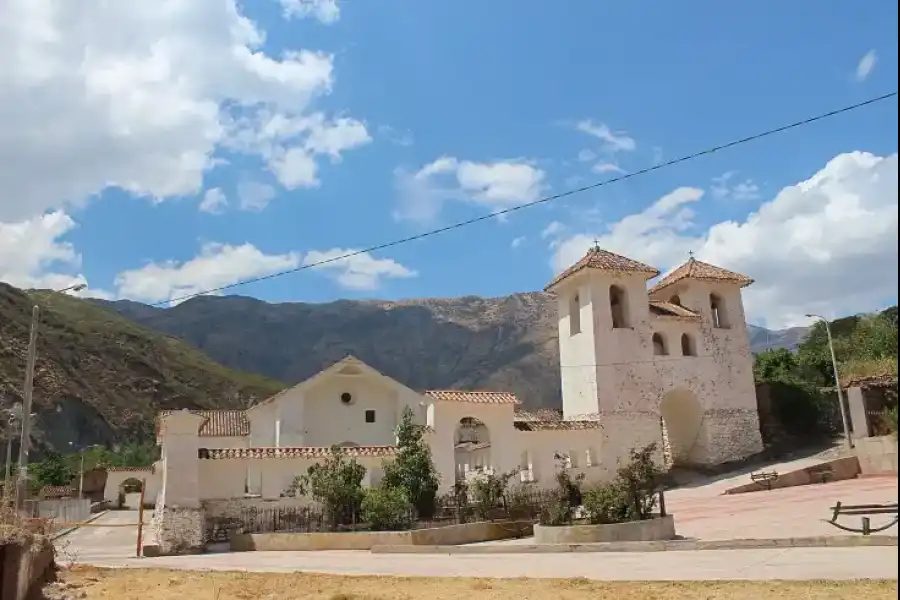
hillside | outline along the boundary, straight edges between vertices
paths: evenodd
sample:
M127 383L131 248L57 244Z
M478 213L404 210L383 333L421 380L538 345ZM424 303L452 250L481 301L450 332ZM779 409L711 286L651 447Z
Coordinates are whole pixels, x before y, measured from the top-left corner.
M24 292L0 282L0 407L21 401L32 305L37 304L42 308L39 333L34 393L37 449L51 447L65 451L72 442L76 447L97 443L111 444L150 435L154 416L161 409L189 407L241 408L254 398L265 397L282 388L282 384L264 377L235 371L217 364L188 344L137 325L89 302L67 296L42 292Z
M518 395L528 407L560 407L559 363L555 299L546 294L535 292L496 298L417 299L398 302L368 301L341 301L323 304L284 303L272 304L244 297L198 297L166 310L128 301L100 303L136 322L190 342L224 365L290 382L298 382L351 353L388 375L414 388L481 388L510 390ZM768 347L796 347L806 330L800 328L776 332L751 327L752 348L757 352Z

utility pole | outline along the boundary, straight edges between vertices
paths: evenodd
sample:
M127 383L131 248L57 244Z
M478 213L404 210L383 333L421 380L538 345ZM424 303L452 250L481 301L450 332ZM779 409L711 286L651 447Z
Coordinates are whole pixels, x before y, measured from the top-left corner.
M806 314L807 317L820 320L824 323L833 370L838 400L844 433L846 446L848 450L852 450L853 446L850 431L848 418L846 412L843 390L841 384L832 335L829 322L827 319L819 315L811 314Z
M34 305L32 311L31 325L26 368L26 375L24 389L24 395L23 418L21 424L21 437L18 461L18 475L16 481L16 510L21 510L25 496L25 488L27 484L31 421L28 417L32 413L34 375L36 356L36 348L40 310L38 306Z
M39 305L33 305L32 313L23 398L24 402L18 462L18 470L16 490L16 509L21 511L24 501L28 475L28 469L31 429L31 418L33 402L33 390L37 345L37 340L40 312ZM54 293L64 293L70 291L81 291L87 286L83 283L79 283L60 290L54 290Z

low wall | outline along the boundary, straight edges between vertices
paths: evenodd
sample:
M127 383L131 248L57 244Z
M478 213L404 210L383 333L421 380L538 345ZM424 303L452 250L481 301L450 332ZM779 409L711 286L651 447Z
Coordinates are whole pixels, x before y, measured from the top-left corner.
M331 550L370 550L373 546L420 545L456 545L523 537L532 535L532 524L528 522L482 522L408 531L388 532L286 533L238 534L231 539L231 551L308 551Z
M829 481L837 481L855 478L860 475L860 462L856 456L851 456L827 461L814 466L800 469L779 475L777 479L771 482L771 488L752 482L726 490L724 494L735 494L761 491L769 489L775 489L821 483L820 475L813 475L814 469L819 467L830 466L832 470ZM761 467L760 471L768 470ZM750 473L746 475L750 480Z
M37 592L44 584L54 578L55 572L54 552L52 545L47 539L39 543L33 543L29 541L22 543L8 543L0 545L0 600L27 600L36 596Z
M625 541L652 541L673 540L676 536L673 514L646 520L615 524L593 525L549 526L534 525L534 536L536 544L554 544L595 543Z
M865 475L898 475L898 442L894 436L860 437L855 440L855 445L861 473Z

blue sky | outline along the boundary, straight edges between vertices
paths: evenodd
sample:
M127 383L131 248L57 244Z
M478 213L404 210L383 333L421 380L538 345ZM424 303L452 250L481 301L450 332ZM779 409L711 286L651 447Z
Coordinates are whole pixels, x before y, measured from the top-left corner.
M215 248L250 244L262 254L283 257L282 266L291 266L334 249L360 249L615 176L711 146L897 89L897 2L847 3L729 3L697 1L682 3L395 0L338 2L339 14L287 16L279 2L259 0L239 8L266 36L258 50L275 59L302 49L332 55L330 91L299 102L295 117L317 113L363 125L367 139L340 151L338 160L317 153L317 185L289 187L273 172L271 156L237 149L220 137L208 155L222 162L185 187L141 182L142 171L112 167L104 180L102 165L92 164L101 180L123 184L122 171L139 181L132 189L177 191L154 199L97 184L90 193L34 202L36 214L61 209L75 223L52 241L72 251L36 262L26 275L8 266L7 281L42 281L43 275L83 277L98 294L157 302L178 294L163 281L212 242ZM375 254L398 263L377 277L341 278L341 269L309 270L232 290L272 301L324 301L340 298L496 295L540 289L559 267L586 251L586 240L598 236L613 248L667 269L685 258L688 249L732 268L747 268L763 287L747 308L756 322L785 326L811 307L837 313L871 309L896 300L897 100L891 101L660 171ZM821 218L840 228L848 189L881 195L852 218L884 225L868 251L870 233L832 242L815 233L815 249L774 269L763 257L792 233L743 228L733 251L710 228L729 220L738 226L781 191L822 171L836 156L857 151L887 159L880 164L857 160L842 173L864 188L821 189ZM690 212L658 214L662 223L633 229L613 226L629 215L642 215L661 198L683 187L702 194L679 203ZM229 275L207 277L222 266L212 260L179 278L181 291L238 281ZM270 191L264 208L241 210L239 198L252 186ZM810 269L828 281L819 290L797 289L792 272ZM203 195L215 187L230 203L216 214L198 210ZM432 180L410 188L412 175L441 158L452 158ZM160 268L129 288L116 277L152 263ZM859 271L856 261L879 268L851 278L865 292L843 290L841 273ZM778 226L820 227L792 214L774 219ZM84 21L110 25L122 15L83 14ZM214 29L219 20L184 20L190 27ZM96 140L85 137L73 154L94 152ZM258 120L261 107L228 111ZM783 250L808 246L802 233ZM35 217L18 209L7 224ZM218 91L210 96L227 108L227 93ZM870 190L874 168L885 185ZM166 40L171 22L152 30ZM237 273L266 275L275 267ZM292 111L284 101L270 112ZM479 167L514 165L504 172ZM188 71L180 84L191 86Z

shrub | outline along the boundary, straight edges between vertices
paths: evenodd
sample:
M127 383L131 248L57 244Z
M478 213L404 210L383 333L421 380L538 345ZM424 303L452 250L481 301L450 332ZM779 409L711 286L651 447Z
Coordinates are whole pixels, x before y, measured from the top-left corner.
M882 417L885 425L890 433L894 436L895 440L898 436L898 406L896 405L886 409Z
M475 478L472 486L475 513L478 518L484 520L490 519L493 510L502 507L508 482L517 472L511 471L506 473L495 474L491 473L480 473Z
M320 504L333 525L345 524L357 520L364 495L362 481L367 470L354 459L347 460L339 447L333 446L329 456L322 462L309 467L306 474L296 478L287 492L290 495L303 495L310 496Z
M433 462L430 447L424 439L424 427L413 422L413 413L408 407L403 410L402 419L397 431L398 451L396 458L385 463L384 468L383 484L387 486L403 488L409 500L415 507L420 517L428 519L434 516L436 509L436 499L439 486L439 477Z
M582 503L582 484L585 477L581 472L573 478L567 465L567 457L556 453L557 469L556 478L557 488L550 502L541 508L539 520L541 525L552 526L559 526L571 524L574 519L575 511Z
M392 531L407 530L411 528L414 520L413 515L409 501L403 489L395 487L381 485L368 490L362 502L362 516L373 531Z
M589 521L593 524L609 524L651 519L657 500L656 491L661 470L653 459L657 447L655 443L638 450L632 449L629 453L629 461L617 470L617 477L613 482L599 485L588 490L584 496L584 510Z

